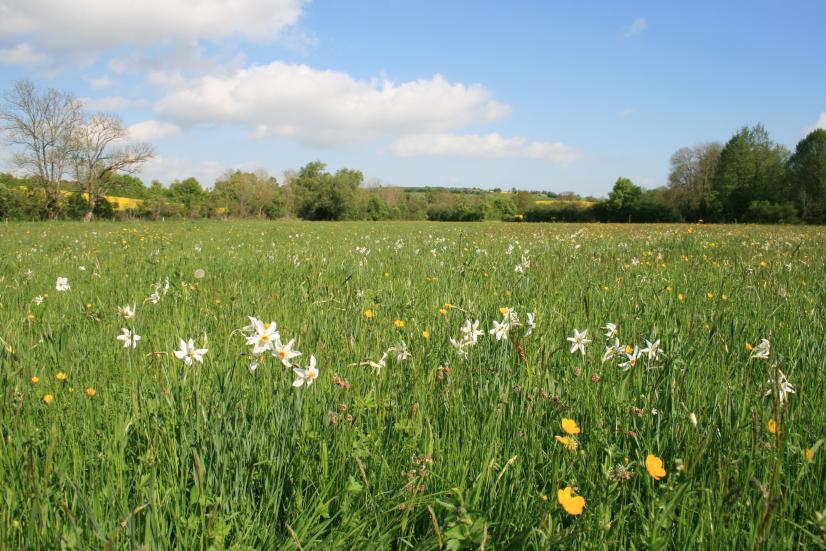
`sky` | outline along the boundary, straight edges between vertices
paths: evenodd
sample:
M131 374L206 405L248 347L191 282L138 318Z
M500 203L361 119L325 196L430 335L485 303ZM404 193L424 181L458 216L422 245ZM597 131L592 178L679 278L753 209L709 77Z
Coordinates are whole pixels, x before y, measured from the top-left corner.
M31 79L40 89L55 88L82 97L90 111L114 112L122 117L133 139L152 142L158 155L137 174L147 183L155 179L165 183L195 175L208 188L224 171L264 169L276 176L317 159L332 169L355 168L384 185L513 188L604 196L620 175L648 188L667 184L670 155L679 148L707 141L725 141L742 126L763 123L774 140L791 148L812 128L826 128L826 2L786 0L637 2L342 0L0 0L0 88L7 91L16 80ZM0 170L13 170L8 147L0 150Z

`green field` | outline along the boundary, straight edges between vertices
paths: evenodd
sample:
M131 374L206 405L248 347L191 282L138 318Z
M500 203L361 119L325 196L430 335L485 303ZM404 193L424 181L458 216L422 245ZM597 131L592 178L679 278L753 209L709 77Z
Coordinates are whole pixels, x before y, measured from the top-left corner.
M0 378L3 399L0 456L0 549L323 549L772 548L826 547L826 340L826 229L752 226L239 222L202 222L3 224L0 229ZM305 369L314 355L319 376L296 388L297 373L265 350L253 372L248 316L276 323L281 345L295 338L293 364ZM478 343L453 347L465 320L480 320ZM189 338L208 351L198 360L173 354ZM603 362L606 346L609 321L618 327L616 357ZM508 319L507 307L519 315L501 341L488 330ZM587 329L586 353L572 352L569 337ZM134 348L117 339L124 328L142 337ZM776 392L781 370L796 392ZM572 419L581 432L567 435L561 420ZM759 358L762 338L771 342L768 358ZM117 308L134 305L135 316L126 320ZM69 290L57 291L57 277L67 277Z

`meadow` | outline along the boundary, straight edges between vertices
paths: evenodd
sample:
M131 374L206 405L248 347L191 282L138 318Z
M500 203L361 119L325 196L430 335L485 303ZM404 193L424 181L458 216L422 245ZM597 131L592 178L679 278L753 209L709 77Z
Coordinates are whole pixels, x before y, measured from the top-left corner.
M182 221L149 223L16 223L0 225L0 384L2 391L0 462L0 549L543 549L554 548L709 549L826 547L826 358L826 229L779 226L239 222Z

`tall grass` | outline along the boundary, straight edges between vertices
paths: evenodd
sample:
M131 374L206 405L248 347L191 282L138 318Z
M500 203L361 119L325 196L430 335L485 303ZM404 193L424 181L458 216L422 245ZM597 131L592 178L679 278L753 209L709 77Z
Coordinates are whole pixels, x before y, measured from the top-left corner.
M826 545L826 408L824 342L826 232L798 227L308 223L198 222L145 224L8 224L0 227L0 382L3 399L0 454L0 548L292 549L629 548L808 548ZM294 373L270 356L251 373L249 348L240 332L249 316L275 321L284 340L295 337L299 366L316 356L321 377L310 387L292 388ZM623 345L661 339L663 355L624 371L614 359L603 364L605 322L617 323ZM537 326L531 337L497 341L487 332L502 306L536 314ZM448 343L465 319L480 319L485 333L463 361ZM209 349L202 364L187 366L171 354L183 337ZM584 514L572 517L557 502L557 491L570 485L587 500ZM765 391L780 369L797 391L782 405ZM582 429L575 452L557 442L562 417L574 419ZM380 371L364 364L404 341L413 356L399 363L392 352ZM587 355L569 353L572 330L589 329ZM656 482L645 469L646 455L661 457L668 475ZM770 360L751 359L748 349L765 338L771 341ZM125 326L143 337L134 351L115 339ZM135 319L123 320L116 307L137 304ZM55 291L56 277L69 277L70 291ZM158 304L146 300L160 283ZM525 257L530 264L522 273L514 271Z

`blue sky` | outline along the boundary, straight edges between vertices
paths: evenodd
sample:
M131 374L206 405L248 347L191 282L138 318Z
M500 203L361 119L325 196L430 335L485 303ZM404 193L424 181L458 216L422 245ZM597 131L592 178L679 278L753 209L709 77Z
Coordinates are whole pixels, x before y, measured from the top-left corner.
M711 140L725 141L738 127L762 122L775 140L792 148L813 126L826 127L826 42L824 38L825 2L494 2L237 0L231 4L218 0L147 0L143 2L103 0L0 0L0 80L7 89L16 79L33 79L39 86L68 90L87 100L88 107L120 113L135 139L151 140L159 154L139 176L168 182L194 174L208 187L224 170L264 168L276 176L319 158L332 168L353 167L389 185L448 185L572 191L585 195L605 195L620 175L649 188L666 184L669 156L680 147ZM7 149L0 152L0 168L12 169Z

